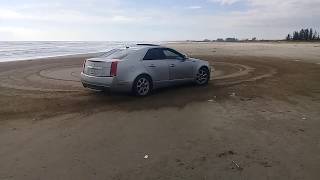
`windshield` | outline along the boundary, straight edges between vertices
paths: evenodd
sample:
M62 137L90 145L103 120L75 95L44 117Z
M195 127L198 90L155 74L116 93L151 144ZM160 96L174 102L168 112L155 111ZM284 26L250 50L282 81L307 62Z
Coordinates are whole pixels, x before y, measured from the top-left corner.
M107 57L114 53L118 51L120 51L120 49L113 49L111 50L106 52L101 55L101 57Z

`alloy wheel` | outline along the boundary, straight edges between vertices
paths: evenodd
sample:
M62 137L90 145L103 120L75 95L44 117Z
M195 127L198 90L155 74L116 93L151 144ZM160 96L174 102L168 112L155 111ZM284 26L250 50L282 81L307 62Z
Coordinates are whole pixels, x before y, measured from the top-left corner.
M196 81L198 85L203 85L207 83L209 79L207 78L209 78L209 74L208 70L204 68L200 68L196 76Z
M144 77L142 77L139 79L138 80L136 84L136 91L138 95L143 96L147 95L149 93L150 89L150 84L149 80Z

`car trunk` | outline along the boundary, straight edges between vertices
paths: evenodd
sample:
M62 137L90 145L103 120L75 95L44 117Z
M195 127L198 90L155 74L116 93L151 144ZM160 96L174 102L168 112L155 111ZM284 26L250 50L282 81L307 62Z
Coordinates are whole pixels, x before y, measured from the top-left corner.
M114 60L108 60L104 59L94 58L95 59L90 59L86 60L84 67L83 73L84 73L91 76L101 77L105 77L110 76L111 65L113 61Z

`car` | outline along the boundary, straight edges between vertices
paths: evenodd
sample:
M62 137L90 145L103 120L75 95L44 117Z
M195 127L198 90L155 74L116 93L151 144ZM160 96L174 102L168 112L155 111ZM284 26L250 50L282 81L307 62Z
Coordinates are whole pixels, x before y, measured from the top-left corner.
M118 49L114 49L94 58L86 59L83 65L83 70L81 73L81 81L84 87L96 90L106 90L122 92L132 92L138 96L147 96L152 90L173 85L191 82L201 86L208 84L210 79L211 67L207 61L191 58L173 49L164 46L149 44L138 44L131 47L127 47Z

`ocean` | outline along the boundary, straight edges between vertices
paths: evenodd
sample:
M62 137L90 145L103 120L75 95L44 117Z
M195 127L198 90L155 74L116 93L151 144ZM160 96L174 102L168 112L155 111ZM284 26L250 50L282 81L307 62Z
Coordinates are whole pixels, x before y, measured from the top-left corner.
M0 62L24 60L41 58L61 56L82 54L91 53L104 52L113 49L113 48L129 46L139 42L106 42L100 41L102 42L84 41L9 41L11 42L5 41L0 41ZM152 42L158 44L161 42Z

